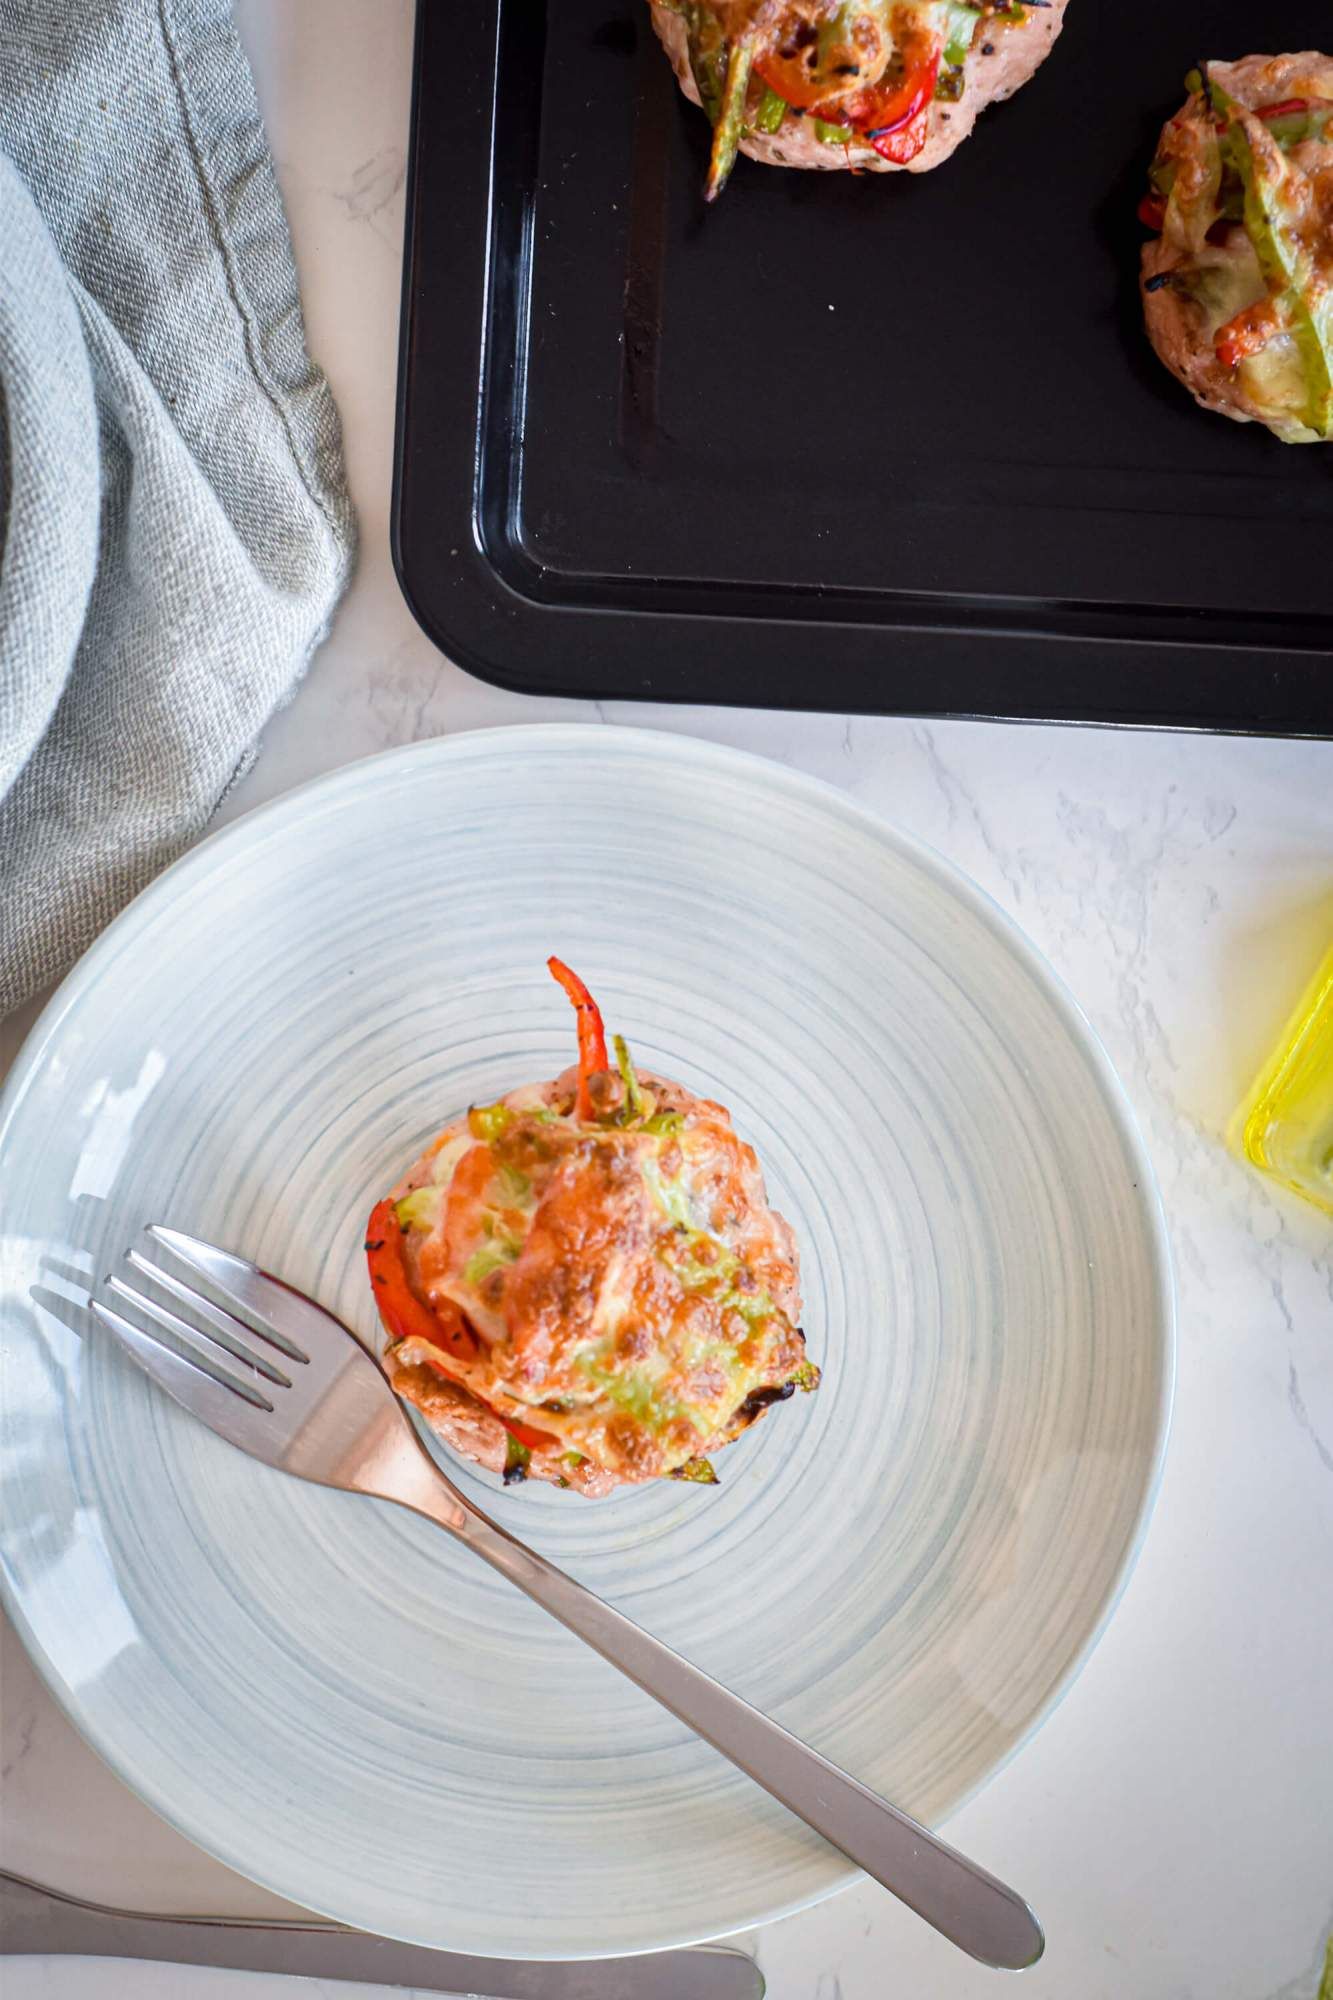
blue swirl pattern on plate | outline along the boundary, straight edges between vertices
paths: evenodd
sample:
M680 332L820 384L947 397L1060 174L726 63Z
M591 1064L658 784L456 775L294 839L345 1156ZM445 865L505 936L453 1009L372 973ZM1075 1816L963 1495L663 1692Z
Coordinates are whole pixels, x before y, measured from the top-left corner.
M942 860L824 786L760 760L673 736L576 726L489 731L420 745L346 768L224 830L167 873L112 926L51 1003L11 1081L0 1120L4 1218L3 1580L11 1610L60 1701L91 1743L150 1804L218 1857L290 1898L364 1928L483 1954L579 1957L694 1941L791 1911L850 1879L840 1858L597 1658L429 1525L392 1508L299 1485L240 1457L159 1396L66 1305L154 1218L248 1252L375 1336L360 1244L368 1208L451 1113L569 1061L572 1021L543 964L553 949L579 968L641 1061L729 1104L802 1242L807 1331L824 1386L777 1409L719 1459L720 1489L664 1484L593 1503L454 1470L508 1526L901 1805L937 1821L986 1780L1036 1726L1081 1663L1115 1600L1142 1535L1164 1449L1172 1354L1170 1273L1152 1174L1108 1060L1051 972L1003 915Z

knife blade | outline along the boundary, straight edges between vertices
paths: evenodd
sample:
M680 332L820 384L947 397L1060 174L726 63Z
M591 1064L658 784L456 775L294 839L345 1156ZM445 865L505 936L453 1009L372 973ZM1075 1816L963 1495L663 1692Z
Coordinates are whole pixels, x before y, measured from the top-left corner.
M315 1919L255 1921L142 1914L96 1905L0 1870L0 1956L69 1955L143 1960L421 1989L469 2000L762 2000L765 1981L754 1961L734 1947L709 1945L630 1957L574 1961L505 1961L411 1945Z

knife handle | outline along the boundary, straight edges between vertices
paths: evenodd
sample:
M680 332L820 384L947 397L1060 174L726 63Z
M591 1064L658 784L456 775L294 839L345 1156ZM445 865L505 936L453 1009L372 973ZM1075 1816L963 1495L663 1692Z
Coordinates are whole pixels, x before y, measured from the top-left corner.
M0 1871L0 1956L65 1955L140 1960L401 1987L480 2000L763 2000L765 1980L751 1958L734 1948L713 1946L626 1958L583 1961L505 1961L414 1946L315 1919L243 1921L226 1918L143 1915L93 1904Z

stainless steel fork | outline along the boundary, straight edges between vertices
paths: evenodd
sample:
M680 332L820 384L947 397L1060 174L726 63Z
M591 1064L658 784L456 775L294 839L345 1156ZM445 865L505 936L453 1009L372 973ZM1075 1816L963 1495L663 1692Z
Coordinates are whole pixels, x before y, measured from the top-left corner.
M191 1313L189 1322L151 1293L113 1275L106 1290L154 1329L150 1333L101 1300L91 1311L141 1369L184 1408L234 1445L268 1464L316 1483L394 1501L432 1520L477 1553L951 1941L985 1964L1015 1970L1034 1964L1045 1946L1041 1927L1018 1894L619 1613L491 1521L443 1475L422 1444L379 1364L347 1329L322 1307L246 1260L173 1230L153 1225L148 1237L209 1290L208 1295L135 1249L126 1254L134 1274Z

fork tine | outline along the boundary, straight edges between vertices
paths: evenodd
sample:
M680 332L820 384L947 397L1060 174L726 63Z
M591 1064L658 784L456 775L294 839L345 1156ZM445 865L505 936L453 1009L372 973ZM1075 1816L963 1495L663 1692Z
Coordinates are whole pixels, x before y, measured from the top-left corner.
M126 1263L176 1298L202 1322L210 1340L214 1340L237 1360L258 1371L281 1388L290 1388L293 1380L263 1354L257 1354L250 1347L250 1335L282 1353L271 1334L262 1334L196 1290L136 1250L126 1250Z
M154 1382L189 1412L226 1435L234 1422L235 1398L240 1398L267 1413L274 1408L257 1390L206 1365L204 1357L186 1359L96 1300L89 1301L93 1316L116 1340L126 1354Z
M146 1233L199 1276L203 1276L242 1317L249 1328L279 1348L289 1359L305 1365L311 1357L285 1329L289 1325L316 1325L330 1316L299 1294L269 1276L252 1263L177 1230L150 1223Z
M279 1388L291 1388L291 1379L262 1356L252 1351L240 1336L247 1330L235 1321L235 1331L224 1324L228 1316L182 1284L173 1281L131 1251L126 1256L133 1265L164 1284L192 1310L200 1324L185 1321L154 1299L113 1275L107 1279L107 1288L135 1307L137 1311L178 1338L194 1346L205 1341L217 1346L236 1362L262 1376Z

